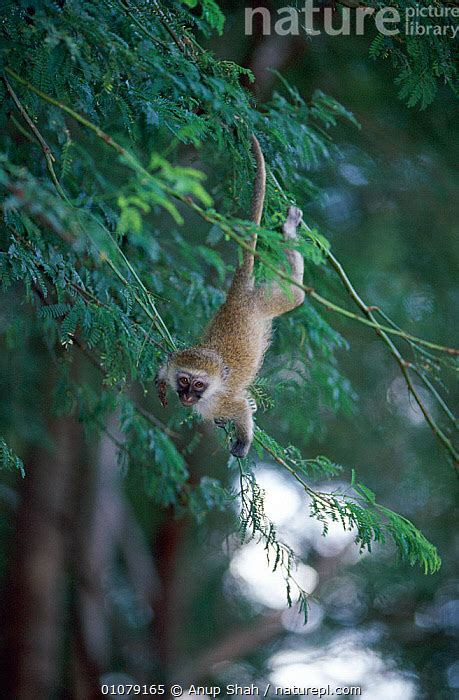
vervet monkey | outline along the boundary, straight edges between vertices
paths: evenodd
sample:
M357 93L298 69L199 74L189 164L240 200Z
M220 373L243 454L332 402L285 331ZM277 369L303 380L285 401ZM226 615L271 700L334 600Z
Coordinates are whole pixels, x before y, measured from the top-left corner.
M257 237L255 233L251 242L251 250L245 250L242 265L237 269L226 300L210 324L199 344L173 354L159 371L156 380L158 395L163 406L167 406L166 391L167 384L176 392L183 406L192 407L206 420L212 420L221 427L231 420L234 424L235 438L229 449L234 456L244 458L248 454L253 438L253 402L248 393L248 389L259 371L270 340L272 319L287 312L303 303L305 291L291 284L288 292L276 284L271 285L255 286L253 277L254 257ZM266 185L266 174L264 158L258 140L252 136L252 145L257 167L252 206L251 220L259 225L262 217ZM283 228L284 240L295 240L302 215L299 209L290 206ZM285 253L290 265L289 273L296 282L303 283L304 259L298 251L286 249Z

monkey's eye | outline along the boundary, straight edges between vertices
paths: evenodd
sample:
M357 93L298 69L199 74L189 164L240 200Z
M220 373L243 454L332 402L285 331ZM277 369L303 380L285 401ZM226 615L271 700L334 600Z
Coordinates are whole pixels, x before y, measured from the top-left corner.
M194 383L194 388L201 390L204 386L203 382L201 381L197 381L195 382Z
M189 382L189 379L186 377L180 377L179 380L179 384L183 387L184 387L188 386Z

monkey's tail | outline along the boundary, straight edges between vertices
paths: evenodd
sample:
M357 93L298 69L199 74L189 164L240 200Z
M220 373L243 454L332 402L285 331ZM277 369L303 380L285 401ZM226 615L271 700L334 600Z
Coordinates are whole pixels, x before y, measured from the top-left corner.
M252 144L252 149L255 157L256 165L256 175L254 183L251 216L251 220L258 225L260 224L263 212L266 189L266 171L265 160L258 140L254 134L251 138ZM257 240L257 234L255 231L251 240L251 250L245 250L243 259L242 272L245 279L252 276L254 264L254 252L256 248Z
M264 157L258 140L255 135L251 135L252 147L256 162L256 176L254 186L252 205L251 220L258 225L260 224L262 216L264 204L266 188L266 169Z
M266 186L266 170L264 157L259 143L255 135L252 135L251 140L256 163L256 173L253 192L251 219L255 224L259 225L261 221L264 205ZM238 293L241 289L251 285L253 278L254 256L257 240L257 232L255 231L252 236L250 243L250 249L244 249L243 262L236 272L229 293L229 298Z

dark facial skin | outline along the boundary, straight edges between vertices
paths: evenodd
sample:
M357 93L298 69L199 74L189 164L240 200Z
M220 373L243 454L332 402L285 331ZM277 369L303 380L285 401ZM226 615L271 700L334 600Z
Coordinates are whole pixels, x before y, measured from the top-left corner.
M203 395L208 385L202 377L197 377L185 372L181 372L177 374L177 393L182 404L188 407L195 405Z

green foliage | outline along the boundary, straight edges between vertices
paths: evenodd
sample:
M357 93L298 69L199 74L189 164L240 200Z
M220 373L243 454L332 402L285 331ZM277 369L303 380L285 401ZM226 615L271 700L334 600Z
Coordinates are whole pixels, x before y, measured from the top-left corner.
M257 377L255 381L250 388L250 393L254 400L258 408L259 406L263 411L267 411L275 407L275 402L266 390L266 386L268 385L268 380L264 377Z
M421 564L426 573L435 573L440 567L441 561L435 548L411 522L376 502L376 495L363 484L356 482L354 469L351 482L354 493L332 490L328 492L317 491L310 486L307 480L314 476L322 474L329 477L341 472L341 467L332 463L325 457L318 457L314 460L304 460L295 447L283 448L271 437L257 428L255 439L261 456L264 450L270 455L299 482L310 498L311 514L323 523L324 532L326 536L330 521L340 522L345 530L355 531L355 541L362 552L365 548L371 553L372 543L385 543L387 537L391 538L401 559L407 561L410 565Z
M396 6L400 16L400 33L395 36L387 36L378 33L370 45L369 56L374 59L390 59L396 72L395 82L400 86L399 96L411 107L417 105L423 110L434 101L440 85L447 84L453 92L457 95L457 43L453 37L453 33L458 25L458 18L451 13L452 5L447 2L430 3L426 0L415 2L411 0L400 0ZM375 9L388 7L382 0L374 4ZM425 13L422 17L418 11ZM435 14L429 14L433 10Z
M251 468L246 464L240 463L240 493L242 506L241 510L239 526L242 544L251 540L255 540L264 546L268 562L273 572L278 570L283 574L286 585L286 597L288 606L292 608L292 585L295 588L299 606L299 611L303 616L305 625L308 618L308 595L296 581L294 574L300 560L291 547L278 539L276 526L265 514L264 493L260 487Z
M217 510L221 512L225 512L231 504L238 498L239 494L231 492L222 486L221 482L217 479L206 476L201 478L199 486L189 492L186 506L199 524L203 523L208 516L210 511Z
M198 0L181 0L182 3L190 8L195 8L199 4L202 5L202 18L208 23L210 27L216 29L219 34L222 35L225 22L225 17L217 4L214 0L202 0L198 3Z
M147 2L68 0L61 8L57 2L27 2L9 5L4 13L2 57L8 83L2 84L0 183L3 197L0 263L0 279L7 304L21 298L24 321L37 324L53 368L59 375L54 387L56 412L77 415L89 435L106 431L107 417L118 412L122 439L117 439L123 468L143 475L146 494L158 505L192 513L200 523L211 509L225 510L236 496L217 480L204 476L196 486L189 483L188 460L194 441L184 447L176 435L183 413L164 424L154 413L154 375L168 352L192 341L224 298L224 283L236 260L228 261L229 239L242 246L255 230L241 213L249 210L253 164L250 152L250 132L257 131L269 166L266 214L259 235L257 278L270 282L277 279L286 248L279 230L287 202L301 201L318 192L314 173L323 162L333 167L339 153L330 134L339 119L357 125L354 115L318 90L308 102L286 82L261 112L240 84L243 69L200 48L194 30L222 32L224 19L214 0L171 2ZM337 353L348 345L308 300L293 318L281 319L268 366L273 397L265 391L262 378L253 386L253 395L263 410L277 411L276 396L308 398L308 416L297 410L305 439L319 432L325 410L352 412L354 401L353 389L338 368ZM339 520L346 529L355 528L357 545L370 550L372 543L392 539L401 557L433 573L440 564L435 550L410 522L378 505L364 486L355 484L355 495L315 492L308 480L333 478L341 469L324 456L306 460L295 447L284 448L258 428L255 446L260 456L268 454L302 484L311 499L311 514L326 525L329 520ZM275 525L266 518L262 494L250 465L241 465L241 537L262 540L273 568L283 570L290 604L296 558L289 546L278 540ZM308 276L316 275L322 288L328 285L324 270L330 245L322 234L311 229L297 244L305 259ZM47 146L39 143L26 120L18 130L13 89ZM0 442L2 464L22 470L21 462ZM300 610L307 614L307 596L298 586ZM423 103L433 95L423 86L419 98ZM373 44L372 53L378 56L382 46ZM426 71L431 55L421 58ZM190 165L190 151L200 163ZM86 372L74 370L80 360ZM420 58L412 46L412 61ZM445 76L446 67L434 74Z

